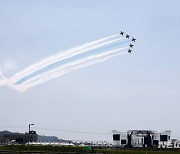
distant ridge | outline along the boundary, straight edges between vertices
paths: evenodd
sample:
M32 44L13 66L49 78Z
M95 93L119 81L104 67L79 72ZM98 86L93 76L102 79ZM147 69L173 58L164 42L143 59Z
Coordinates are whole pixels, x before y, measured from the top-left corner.
M56 142L61 141L55 136L48 136L42 135L38 135L38 141L43 142Z
M61 141L57 138L59 137L54 136L50 136L40 135L36 134L38 135L37 138L38 136L37 140L40 142L58 142ZM24 133L15 132L11 132L7 130L3 130L5 131L0 131L0 136L6 136L19 135L23 135Z

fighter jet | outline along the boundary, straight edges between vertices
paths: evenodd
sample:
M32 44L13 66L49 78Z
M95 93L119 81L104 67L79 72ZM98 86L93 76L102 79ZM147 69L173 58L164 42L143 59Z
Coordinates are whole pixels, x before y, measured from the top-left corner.
M129 48L128 53L131 53L133 51L130 49Z
M123 30L122 32L121 30L120 35L122 35L123 37L124 33Z
M130 35L126 34L126 38L128 38L129 40Z
M134 45L130 43L129 47L130 46L131 49Z
M132 38L132 42L135 42L136 40L133 36Z

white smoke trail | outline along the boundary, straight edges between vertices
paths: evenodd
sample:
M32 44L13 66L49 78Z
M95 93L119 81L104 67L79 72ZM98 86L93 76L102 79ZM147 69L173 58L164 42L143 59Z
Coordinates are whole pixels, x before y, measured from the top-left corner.
M92 56L86 57L76 61L72 62L69 63L55 68L48 71L44 73L42 73L30 79L19 85L15 85L9 84L9 88L10 87L19 91L24 91L28 89L30 87L32 87L45 82L52 79L52 78L56 78L64 74L72 71L78 69L94 64L105 60L120 54L119 52L123 50L127 49L127 47L118 49L114 50L111 50L104 53L98 54ZM113 54L115 55L112 55Z
M53 72L56 72L60 70L62 70L66 68L70 67L83 63L87 62L94 59L103 57L104 56L108 56L106 55L110 54L120 51L127 49L127 47L123 47L125 48L121 48L113 50L107 51L103 53L97 54L83 58L79 60L74 61L55 68L51 69L48 71L40 74L24 82L25 83L29 83L35 80L37 80L43 78L45 76L49 76L47 75Z
M4 77L2 72L0 68L0 86L3 86L7 84L7 79Z
M104 58L95 59L85 63L83 63L79 65L71 67L66 70L66 69L56 73L52 74L47 78L45 78L41 80L35 81L37 82L32 83L29 85L27 86L32 87L33 87L39 84L41 84L54 78L56 78L65 74L73 71L76 70L86 67L90 65L91 65L105 61L113 57L117 56L121 54L125 53L127 52L123 52L119 53L113 54L109 56L105 56Z
M76 55L81 54L89 50L95 49L109 44L113 43L117 41L123 40L124 38L117 39L105 42L104 41L111 39L117 36L118 35L112 35L112 36L101 39L93 42L87 43L78 47L70 49L62 53L60 53L56 54L44 59L39 61L38 63L34 64L22 71L17 73L12 77L10 78L10 82L16 82L22 78L31 74L49 65L59 61L62 60L72 57ZM105 43L97 44L101 42L103 42Z
M65 54L59 57L57 56L58 57L54 57L54 59L49 59L49 61L46 61L46 62L39 65L37 64L36 68L35 69L33 65L31 69L32 70L28 70L22 71L19 73L14 75L10 80L12 82L16 82L22 78L31 74L43 68L47 67L47 66L59 61L72 57L76 55L81 54L89 50L95 49L99 47L101 47L107 45L111 43L113 43L117 41L121 40L123 39L118 39L114 40L106 42L99 44L98 44L94 46L89 47L82 50L77 51L73 52L72 53L67 55L65 51Z
M0 80L3 80L4 78L4 77L0 68Z
M107 45L110 45L115 42L125 39L126 38L114 38L119 35L112 35L112 36L101 39L70 49L63 52L58 53L51 56L43 59L36 63L19 72L14 75L9 79L5 78L0 69L0 86L6 85L13 89L17 90L22 92L27 90L28 88L33 87L39 84L41 84L47 81L60 76L69 72L101 62L111 58L120 54L124 53L126 52L122 50L128 49L128 47L121 48L108 51L102 52L98 54L94 52L91 56L87 56L83 58L82 59L80 55L85 53L88 51L96 49L100 47L103 47ZM63 64L59 66L51 65L54 64L60 64L56 62L66 62L62 60L64 60L73 57L78 60L72 60L70 59L70 62ZM45 69L49 69L48 71L42 72ZM55 68L50 68L53 66ZM41 71L42 73L39 72Z

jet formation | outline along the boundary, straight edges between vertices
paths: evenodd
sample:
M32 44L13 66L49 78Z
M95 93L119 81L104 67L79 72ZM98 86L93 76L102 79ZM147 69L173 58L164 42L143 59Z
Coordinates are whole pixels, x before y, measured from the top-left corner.
M125 34L125 32L121 31L120 34L122 36L124 36L128 39L130 39L130 35L129 34ZM128 53L131 53L132 51L132 47L133 49L134 44L130 43L129 46ZM132 37L131 40L131 41L135 43L136 39L137 38Z

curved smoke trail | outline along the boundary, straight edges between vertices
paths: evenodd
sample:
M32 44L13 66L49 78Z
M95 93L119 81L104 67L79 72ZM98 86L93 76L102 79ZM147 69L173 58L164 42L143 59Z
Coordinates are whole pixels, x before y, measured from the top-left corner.
M102 62L111 58L118 55L129 52L127 49L129 48L129 41L122 42L122 40L126 39L125 37L117 38L115 38L119 35L111 35L113 36L103 38L89 43L84 44L80 46L67 50L64 52L58 53L51 56L43 59L36 63L17 73L10 78L8 79L5 78L0 69L0 86L6 85L13 89L14 89L21 92L26 91L28 88L33 87L39 84L41 84L54 78L56 78L72 71L92 65L97 63ZM90 55L86 54L85 54L85 58L83 53L88 53L86 52L90 52ZM116 42L120 42L118 44L112 45ZM108 47L113 48L107 51ZM67 59L69 60L69 62L65 61L63 61ZM120 48L120 44L121 46L123 45L124 46ZM71 58L74 57L76 58Z
M83 58L79 60L71 62L55 68L51 69L48 71L40 74L25 81L19 85L20 84L15 85L11 84L9 85L10 87L19 91L24 91L31 87L33 87L39 84L41 84L54 78L56 78L72 71L82 68L104 61L113 57L117 55L119 55L127 52L127 47L123 47L125 48L121 48L113 50L108 51L104 53L98 54L97 54Z
M11 82L15 82L23 77L28 75L42 68L52 64L61 60L63 60L79 54L83 53L87 51L101 47L118 41L122 40L122 38L105 42L103 41L105 41L113 38L117 36L118 35L112 35L112 36L101 39L88 43L85 44L68 50L62 53L62 52L55 54L47 58L45 58L34 64L22 71L17 73L12 77L10 79ZM103 43L100 42L104 42L105 43ZM102 43L101 44L100 44L98 43Z
M3 75L1 69L0 70L0 86L3 86L7 84L7 80Z

